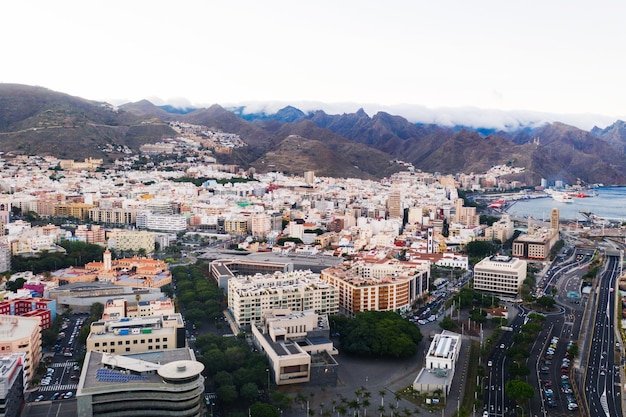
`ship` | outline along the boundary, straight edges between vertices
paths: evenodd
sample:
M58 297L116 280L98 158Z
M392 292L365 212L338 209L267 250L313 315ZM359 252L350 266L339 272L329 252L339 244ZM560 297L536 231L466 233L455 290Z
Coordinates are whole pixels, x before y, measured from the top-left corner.
M573 203L573 199L569 194L562 192L555 192L551 194L553 199L558 202L567 203Z

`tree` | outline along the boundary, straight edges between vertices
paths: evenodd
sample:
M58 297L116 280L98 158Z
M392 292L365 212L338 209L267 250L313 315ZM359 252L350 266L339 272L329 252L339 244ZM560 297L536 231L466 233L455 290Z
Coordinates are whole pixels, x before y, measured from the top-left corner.
M264 403L256 402L250 406L250 417L279 417L280 413L279 409L272 405Z
M452 318L448 317L444 317L439 324L440 327L445 330L451 330L457 327L457 325Z
M238 394L235 385L224 385L217 388L216 393L219 399L222 401L229 403L234 401L238 398Z
M534 397L534 388L529 384L520 380L514 379L508 381L505 386L505 391L508 396L513 399L519 404L523 404Z
M256 384L252 382L248 382L244 384L243 384L240 389L240 395L244 400L252 402L256 397L257 398L259 394L259 390Z

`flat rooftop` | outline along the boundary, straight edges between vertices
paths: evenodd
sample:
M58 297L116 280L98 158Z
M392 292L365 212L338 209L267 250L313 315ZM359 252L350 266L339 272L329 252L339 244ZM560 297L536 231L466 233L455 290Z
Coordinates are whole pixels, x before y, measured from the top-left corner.
M164 378L157 372L160 368L170 363L180 361L189 361L196 362L195 356L190 348L180 348L171 350L147 352L125 355L115 355L94 351L89 351L85 359L78 388L77 395L82 391L106 389L116 391L125 390L124 385L135 383L145 383L164 384Z

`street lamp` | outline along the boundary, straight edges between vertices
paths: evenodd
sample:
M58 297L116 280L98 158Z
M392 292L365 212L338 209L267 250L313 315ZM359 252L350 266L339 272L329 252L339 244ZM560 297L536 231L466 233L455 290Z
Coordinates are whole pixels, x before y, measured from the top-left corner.
M519 407L522 411L522 417L524 416L524 411L523 407L522 407L518 405L516 405L516 409L517 408Z
M269 397L270 381L270 375L269 368L266 368L267 378L267 383L268 399Z

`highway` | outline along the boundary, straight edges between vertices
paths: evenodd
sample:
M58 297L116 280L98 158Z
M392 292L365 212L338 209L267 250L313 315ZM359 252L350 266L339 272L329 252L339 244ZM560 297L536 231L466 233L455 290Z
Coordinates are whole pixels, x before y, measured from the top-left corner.
M584 379L584 394L590 417L605 417L622 416L619 363L619 358L616 364L615 357L616 344L615 337L615 297L614 290L617 278L620 272L620 258L617 253L607 254L607 267L599 280L596 290L596 307L593 322L592 339L588 353L586 372Z

